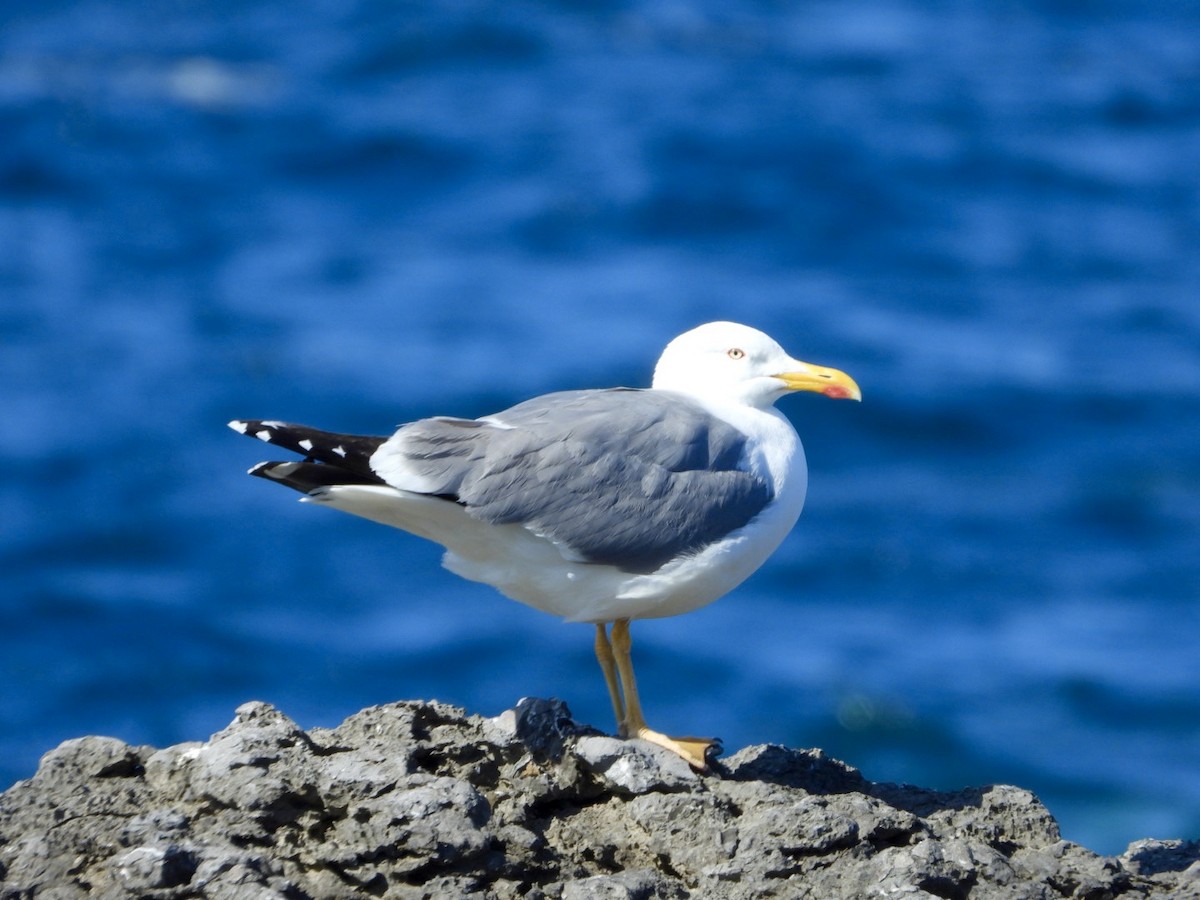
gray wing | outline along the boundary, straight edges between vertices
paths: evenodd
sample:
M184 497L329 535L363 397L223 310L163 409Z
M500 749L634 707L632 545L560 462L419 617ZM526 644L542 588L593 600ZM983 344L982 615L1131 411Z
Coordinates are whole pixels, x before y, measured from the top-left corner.
M743 468L747 440L742 433L681 395L655 391L617 389L553 393L481 420L434 418L405 425L381 452L401 453L403 466L423 482L425 491L458 501L475 517L494 524L518 523L562 545L584 562L609 564L633 573L651 572L677 556L695 552L751 521L774 497L767 481Z

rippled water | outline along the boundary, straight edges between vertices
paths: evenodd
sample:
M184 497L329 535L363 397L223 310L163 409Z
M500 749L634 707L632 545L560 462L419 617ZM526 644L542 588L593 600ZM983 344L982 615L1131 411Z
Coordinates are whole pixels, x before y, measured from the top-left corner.
M720 733L730 748L764 740L823 747L875 777L945 787L1006 781L1037 791L1072 839L1109 852L1140 836L1195 838L1200 832L1200 70L1196 4L1027 2L992 8L933 2L503 4L108 4L85 0L55 7L10 3L0 15L0 558L0 786L29 775L46 748L86 732L157 744L206 737L250 697L272 701L305 726L332 724L368 703L432 696L493 714L525 695L561 695L580 718L608 728L610 714L586 627L563 624L440 571L437 548L371 524L293 503L289 494L242 475L262 452L223 427L231 416L266 416L371 433L428 413L482 415L545 390L646 382L662 344L699 321L730 317L768 330L796 355L851 371L867 395L861 406L801 396L782 402L806 441L811 471L810 503L794 535L751 582L704 612L634 627L640 680L652 722L667 730Z

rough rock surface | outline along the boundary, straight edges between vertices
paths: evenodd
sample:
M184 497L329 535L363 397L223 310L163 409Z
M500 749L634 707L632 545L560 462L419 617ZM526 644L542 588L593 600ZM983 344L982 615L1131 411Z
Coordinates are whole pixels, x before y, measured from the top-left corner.
M230 726L207 741L154 750L98 736L68 741L45 756L35 776L0 795L0 898L321 898L362 897L613 898L824 898L888 896L958 898L1200 898L1200 843L1139 841L1120 857L1102 857L1061 839L1056 822L1032 794L1015 787L996 786L946 793L866 781L857 771L816 751L755 745L698 776L677 758L646 743L615 740L578 725L560 701L529 700L490 720L442 704L413 702L366 709L332 730L305 731L268 704L246 703Z

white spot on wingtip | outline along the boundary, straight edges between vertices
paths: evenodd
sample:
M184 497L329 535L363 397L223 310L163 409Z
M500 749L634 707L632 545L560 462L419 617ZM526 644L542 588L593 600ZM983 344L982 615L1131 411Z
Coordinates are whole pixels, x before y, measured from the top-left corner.
M245 434L248 428L248 423L242 420L232 420L227 423L228 427L242 434Z
M287 427L285 422L274 420L268 420L260 422L265 428L278 429Z
M340 446L334 447L332 452L342 457L347 457L347 451L343 446L339 445Z
M298 446L307 451L311 451L313 448L313 441L306 439L298 442Z
M293 474L301 464L293 462L288 463L263 461L248 469L247 475L261 475L278 480L282 480Z
M265 442L270 442L271 438L271 431L264 429L254 433L256 438Z

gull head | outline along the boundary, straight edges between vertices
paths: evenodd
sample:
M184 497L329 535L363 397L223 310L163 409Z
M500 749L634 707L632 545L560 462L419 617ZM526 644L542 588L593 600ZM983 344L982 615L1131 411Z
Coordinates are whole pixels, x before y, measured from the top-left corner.
M686 393L709 402L731 403L765 409L786 393L801 391L817 392L833 398L861 400L861 391L853 379L844 372L803 362L788 355L778 343L762 332L744 325L728 322L716 322L702 325L681 335L670 342L657 363L652 388Z

